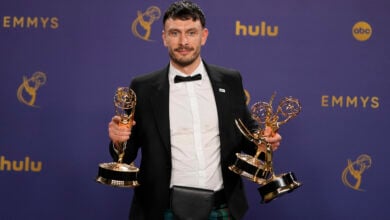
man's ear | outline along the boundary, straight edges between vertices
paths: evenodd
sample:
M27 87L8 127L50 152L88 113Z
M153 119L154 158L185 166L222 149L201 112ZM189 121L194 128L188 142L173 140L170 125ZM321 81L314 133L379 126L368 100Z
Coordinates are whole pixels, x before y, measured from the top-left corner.
M164 30L162 30L162 37L163 43L166 48L167 45L166 40L166 36Z
M204 46L206 43L208 36L209 32L207 28L204 28L202 31L202 36L200 37L202 37L201 41L201 45Z

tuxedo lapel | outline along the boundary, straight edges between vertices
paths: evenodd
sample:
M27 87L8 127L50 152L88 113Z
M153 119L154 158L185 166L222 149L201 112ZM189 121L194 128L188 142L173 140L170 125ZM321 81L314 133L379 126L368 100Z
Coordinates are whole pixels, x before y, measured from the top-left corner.
M153 88L155 92L151 95L150 99L155 119L155 123L157 127L164 146L170 154L170 133L169 110L169 89L168 72L168 68L166 68L159 73L158 73L154 85L153 83Z
M229 143L227 143L229 138L226 134L223 129L224 128L231 127L226 123L229 123L229 120L231 112L231 107L229 99L229 89L228 84L223 81L223 74L211 67L205 64L207 72L209 76L212 86L215 98L218 115L219 129L221 145L221 153L223 156L225 151L223 146L228 146Z

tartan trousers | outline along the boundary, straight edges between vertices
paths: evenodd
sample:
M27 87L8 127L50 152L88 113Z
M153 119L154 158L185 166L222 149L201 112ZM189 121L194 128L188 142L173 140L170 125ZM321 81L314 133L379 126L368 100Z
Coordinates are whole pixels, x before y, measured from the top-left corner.
M213 209L210 214L208 220L234 220L234 219L230 214L227 206L225 204ZM175 220L174 216L171 210L170 209L164 212L164 220Z

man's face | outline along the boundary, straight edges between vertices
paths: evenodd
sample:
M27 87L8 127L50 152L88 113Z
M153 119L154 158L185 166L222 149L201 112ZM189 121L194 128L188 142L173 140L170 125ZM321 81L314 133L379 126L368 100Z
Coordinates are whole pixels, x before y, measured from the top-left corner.
M208 34L208 30L206 28L202 28L201 24L199 20L195 21L191 19L186 20L174 19L170 18L166 20L162 36L164 44L168 49L169 55L173 63L181 67L185 67L193 64L196 60L200 58L200 54L201 48L206 42Z

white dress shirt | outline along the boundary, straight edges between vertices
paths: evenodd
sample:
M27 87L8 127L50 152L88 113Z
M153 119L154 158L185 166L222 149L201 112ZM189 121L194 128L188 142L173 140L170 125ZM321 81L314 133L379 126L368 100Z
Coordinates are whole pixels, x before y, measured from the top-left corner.
M209 77L202 62L191 75L202 74L202 79L197 81L174 83L174 78L176 75L187 76L170 65L168 77L170 86L169 107L171 142L172 166L171 187L174 185L186 186L209 189L216 191L223 188L222 172L220 162L220 143L217 110L214 95Z

